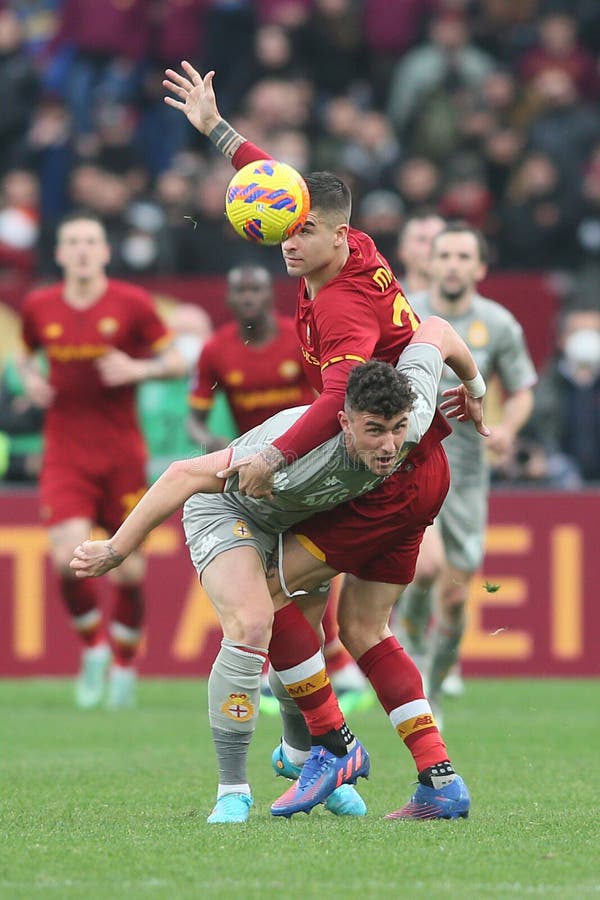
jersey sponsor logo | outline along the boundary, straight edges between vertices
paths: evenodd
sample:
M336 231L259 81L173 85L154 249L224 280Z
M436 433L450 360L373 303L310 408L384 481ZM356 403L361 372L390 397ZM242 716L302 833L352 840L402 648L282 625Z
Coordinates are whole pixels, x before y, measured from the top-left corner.
M244 372L240 370L232 370L226 373L224 380L226 384L233 387L241 385L244 381L245 377Z
M106 344L94 344L89 343L78 345L52 345L48 347L47 352L49 357L59 362L63 363L75 361L84 361L96 359L106 354L109 348Z
M425 729L431 728L435 727L435 721L432 714L427 713L416 716L398 724L396 730L400 738L404 741L409 736Z
M231 395L231 406L247 411L267 407L295 404L302 399L302 392L300 387L294 386L280 388L249 392L239 391L234 391Z
M119 328L119 321L113 317L104 317L99 320L97 326L98 330L102 335L107 336L114 335Z
M55 339L59 337L63 334L63 327L60 323L52 322L45 326L43 330L44 336L48 339Z
M474 321L476 322L471 323L467 331L466 340L467 344L472 348L480 348L486 346L489 342L489 332L487 326L480 320Z
M280 376L287 380L291 380L297 377L300 371L300 364L295 360L284 360L279 366L277 371Z
M252 537L252 533L246 522L238 519L235 524L232 530L234 535L238 537L244 538L248 538Z
M255 712L254 706L249 697L246 693L231 693L226 700L221 706L221 711L229 718L237 722L246 721L254 716Z

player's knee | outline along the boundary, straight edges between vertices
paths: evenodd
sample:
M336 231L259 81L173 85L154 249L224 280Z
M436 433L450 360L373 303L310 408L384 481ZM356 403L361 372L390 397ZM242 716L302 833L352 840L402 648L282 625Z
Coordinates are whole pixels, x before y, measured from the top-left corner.
M223 623L223 630L226 637L247 645L255 647L267 647L270 642L273 624L273 610L256 612L252 615L248 615L246 610L240 610L234 619L229 619L227 623Z
M339 623L339 637L343 644L356 660L382 639L379 629L371 623L366 623L360 620L348 621L342 619Z

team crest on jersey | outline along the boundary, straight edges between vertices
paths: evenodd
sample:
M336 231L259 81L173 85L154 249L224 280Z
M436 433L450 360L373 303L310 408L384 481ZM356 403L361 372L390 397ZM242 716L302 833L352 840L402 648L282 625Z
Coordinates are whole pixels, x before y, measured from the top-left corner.
M233 534L238 537L247 538L252 537L252 533L248 526L246 522L238 519L235 524L233 528Z
M244 373L240 370L232 370L229 372L227 372L224 379L226 384L234 387L242 384L244 380Z
M251 718L255 712L254 706L246 693L232 693L222 705L221 710L226 716L235 721L245 721Z
M97 329L103 336L111 336L119 329L119 322L113 317L104 317L98 321Z
M63 326L59 323L53 322L45 326L44 331L44 336L49 339L54 339L60 337L63 333Z
M486 346L489 341L489 334L487 326L480 320L479 320L472 323L469 327L467 332L466 341L471 348L480 348Z
M300 370L300 366L298 362L294 360L285 360L280 365L278 369L278 373L283 379L291 380L297 377Z

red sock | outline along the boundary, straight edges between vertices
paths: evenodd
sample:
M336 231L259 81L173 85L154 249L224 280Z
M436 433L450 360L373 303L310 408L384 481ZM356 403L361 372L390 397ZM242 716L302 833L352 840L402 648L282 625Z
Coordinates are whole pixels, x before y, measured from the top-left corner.
M289 693L302 712L312 736L318 736L339 728L344 724L344 718L330 684L317 635L298 607L293 602L275 613L269 652L271 664ZM293 675L287 674L295 668Z
M60 584L61 596L69 614L74 628L85 645L91 647L103 642L104 636L102 625L102 614L97 602L97 595L96 586L90 579L80 579L65 577L60 577Z
M132 664L140 643L144 618L144 597L141 583L136 584L120 584L114 585L115 599L110 628L111 643L113 650L114 663L121 666L128 666Z
M413 756L418 772L450 758L424 694L421 676L416 666L400 645L396 638L391 636L377 644L359 658L358 664L365 675L370 681L380 701L396 730Z

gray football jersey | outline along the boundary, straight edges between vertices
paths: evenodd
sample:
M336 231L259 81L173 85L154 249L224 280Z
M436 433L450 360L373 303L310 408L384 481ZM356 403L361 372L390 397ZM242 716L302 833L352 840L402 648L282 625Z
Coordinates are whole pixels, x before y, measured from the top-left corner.
M372 489L385 479L373 474L367 467L349 457L342 431L334 437L288 465L274 476L273 498L259 500L241 495L238 491L238 475L227 480L222 504L236 510L238 515L249 517L266 532L278 534L316 513L331 509ZM398 459L398 466L429 428L436 407L437 389L443 366L441 355L436 347L423 343L417 343L404 350L397 366L409 377L417 398L410 416L407 435ZM233 449L232 463L261 450L286 431L303 414L307 407L299 407L279 413L235 440L230 445ZM202 495L198 494L188 500L186 507L202 501Z
M494 375L498 376L505 391L509 394L521 389L532 387L538 378L525 343L522 327L508 310L495 301L476 294L469 310L465 314L444 317L455 329L469 347L486 382ZM451 466L453 482L473 483L487 478L487 464L485 454L485 443L472 425L465 423L455 423L452 434L443 442ZM433 315L440 315L432 309L429 291L412 295L410 302L420 319L424 320ZM439 403L443 391L460 383L455 373L445 365L439 387Z

